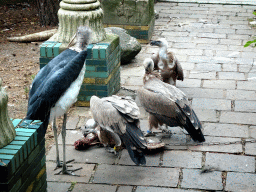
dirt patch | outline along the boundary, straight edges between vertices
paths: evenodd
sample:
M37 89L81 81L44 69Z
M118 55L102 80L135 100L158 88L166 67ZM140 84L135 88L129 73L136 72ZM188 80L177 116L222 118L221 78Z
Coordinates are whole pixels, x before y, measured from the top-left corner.
M51 29L57 27L44 27L40 26L36 8L36 6L25 3L20 3L20 4L4 6L0 6L0 77L4 81L2 86L6 89L9 98L8 105L8 109L10 118L17 119L17 118L22 119L25 117L27 110L27 106L29 89L34 77L40 69L39 67L40 47L39 47L42 42L22 43L9 42L6 37L25 35ZM53 142L54 138L51 129L49 125L46 136L46 147L48 152L49 147ZM58 124L60 130L60 121L59 119Z

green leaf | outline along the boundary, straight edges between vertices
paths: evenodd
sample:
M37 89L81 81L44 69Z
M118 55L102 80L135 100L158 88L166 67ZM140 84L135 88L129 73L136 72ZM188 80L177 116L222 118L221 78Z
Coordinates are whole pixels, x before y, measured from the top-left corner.
M247 47L253 43L256 43L256 39L252 41L247 41L245 45L243 46L246 47Z
M256 11L254 11L253 14L256 15Z

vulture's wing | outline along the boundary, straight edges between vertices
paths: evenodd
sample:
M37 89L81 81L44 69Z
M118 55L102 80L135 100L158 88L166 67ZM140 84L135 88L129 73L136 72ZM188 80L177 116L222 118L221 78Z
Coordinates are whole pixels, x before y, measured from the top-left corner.
M128 116L127 119L129 122L133 122L135 118L136 119L139 119L139 115L140 115L139 109L137 105L134 100L128 97L122 97L115 95L110 96L112 97L106 97L102 99L109 101L112 105L114 107L118 110L118 111L126 116Z
M190 106L189 102L185 94L180 90L174 86L162 82L158 79L153 79L147 82L141 90L138 90L138 95L141 103L146 110L156 116L160 120L170 126L175 126L175 120L177 121L177 125L184 127L188 132L194 140L203 141L205 140L201 132L201 124L199 120L193 110ZM169 125L168 122L168 117L169 119Z
M179 123L180 121L181 125L185 123L186 119L186 117L182 112L180 108L177 104L183 97L180 92L176 92L172 90L166 89L165 84L167 85L169 84L164 83L160 80L156 79L152 79L152 80L147 82L144 87L138 90L138 94L140 101L142 105L145 109L148 112L158 116L162 116L166 118L177 119ZM168 124L168 121L164 123Z
M178 60L177 58L176 60L176 65L177 79L183 81L184 79L184 75L182 67L179 61Z
M124 143L127 149L132 160L137 164L145 164L146 162L145 157L142 152L141 149L145 149L146 147L146 142L141 131L137 126L136 123L127 121L122 115L119 110L116 109L109 100L113 100L111 99L106 100L105 98L101 99L95 96L92 96L90 102L90 108L92 112L95 121L103 128L107 129L109 131L113 130L112 131L118 135ZM118 103L120 102L115 102Z

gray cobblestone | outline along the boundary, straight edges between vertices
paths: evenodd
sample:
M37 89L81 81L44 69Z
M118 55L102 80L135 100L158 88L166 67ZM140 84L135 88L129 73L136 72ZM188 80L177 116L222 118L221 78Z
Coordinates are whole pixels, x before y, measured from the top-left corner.
M133 186L120 186L117 191L118 192L132 192L133 190Z
M245 138L249 136L248 130L248 126L246 125L227 124L211 123L205 123L204 126L204 134L207 135L213 136L234 137L240 137Z
M204 38L212 38L221 39L225 39L226 38L226 34L222 34L212 33L201 33L197 35L199 36L197 37Z
M205 168L206 167L213 167L218 170L223 171L227 171L246 172L255 172L255 159L254 157L238 155L224 154L212 153L208 153L207 151L206 156Z
M116 192L116 188L117 188L116 186L106 185L101 185L85 184L77 183L76 185L75 183L74 190L73 188L72 192L78 192L85 191L85 190L89 192L89 191L94 192L98 191L98 192L102 191L107 192Z
M256 191L256 174L244 173L228 172L227 174L227 178L225 190L230 191L242 191L251 192Z
M209 109L216 110L231 110L231 102L230 100L218 99L197 98L193 98L192 103L193 108Z
M229 45L242 45L242 40L227 39L220 39L220 44Z
M255 100L256 96L256 95L255 91L238 90L237 90L227 90L226 98L228 99L235 100Z
M198 108L194 109L194 110L198 117L200 121L204 121L215 122L219 121L219 120L216 110L201 109L197 109Z
M209 173L205 174L201 174L201 170L189 169L183 169L183 179L181 183L181 187L184 188L200 189L213 190L222 190L223 186L222 183L221 172L216 172L216 171Z
M237 89L248 90L256 90L256 81L238 81L237 84Z
M201 80L197 79L184 79L184 81L177 81L176 84L177 87L200 87L201 83Z
M235 111L252 112L256 112L256 101L242 101L236 100L235 103Z
M224 98L224 91L219 89L210 89L194 88L181 88L181 90L188 96L186 97L193 98L216 98L214 99L219 98Z
M201 168L202 157L202 153L200 152L179 151L165 151L163 157L163 166L172 167L192 168Z
M200 191L190 190L180 189L170 188L150 187L138 186L135 192L198 192Z
M222 65L223 71L231 71L235 72L239 69L238 68L236 64L224 64Z
M216 79L216 72L212 72L196 71L191 71L189 75L189 78L200 79Z
M229 80L227 79L232 80L245 80L245 76L244 73L234 72L219 72L219 79L224 79Z
M240 54L241 53L237 51L233 52L235 51L221 51L217 50L216 52L216 56L219 57L226 57L237 58L241 57Z
M172 187L176 187L178 183L179 173L179 169L175 168L155 168L153 167L151 168L135 166L127 166L109 165L103 164L98 166L94 176L93 183L115 184L134 185L142 185L140 184L147 185L159 186ZM165 179L162 179L163 174L165 177Z
M256 124L256 113L250 113L234 112L221 112L220 121L220 122L225 123L230 123L247 124Z
M196 64L195 66L195 70L204 71L221 71L221 64L213 64L203 63L199 63L201 64Z
M250 126L249 129L249 137L252 138L256 139L256 126ZM256 149L256 148L255 147L255 149Z
M187 147L191 150L196 151L220 152L231 153L240 153L243 151L242 148L242 144L232 144L226 145L222 144L221 143L231 142L241 142L241 139L239 138L220 137L205 136L206 142L205 140L205 144L218 143L220 143L220 144L218 145L213 145L191 146Z
M256 143L254 143L246 142L245 145L245 154L250 155L256 155Z
M236 87L236 82L233 80L204 80L203 85L203 87L207 88L211 88L226 89L235 89Z

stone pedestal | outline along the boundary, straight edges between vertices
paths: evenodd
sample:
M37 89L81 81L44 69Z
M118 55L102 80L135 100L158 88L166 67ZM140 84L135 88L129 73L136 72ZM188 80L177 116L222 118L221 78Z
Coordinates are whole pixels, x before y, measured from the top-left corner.
M60 2L60 8L58 12L59 25L57 33L51 37L48 41L50 41L62 43L61 47L61 51L65 50L68 44L76 32L78 27L82 25L85 25L90 27L92 31L92 43L96 43L101 41L105 39L106 35L102 21L103 19L103 11L100 6L100 2L97 0L64 0Z
M154 13L154 0L139 0L141 1L133 0L101 0L101 4L104 12L104 16L103 21L105 27L118 27L126 29L130 35L134 37L141 43L148 43L151 39L154 27L155 18Z
M45 149L44 128L40 121L36 121L16 119L11 122L15 128L16 136L12 142L0 150L0 191L12 192L21 191L40 191L45 192L47 187L46 176L46 164Z

